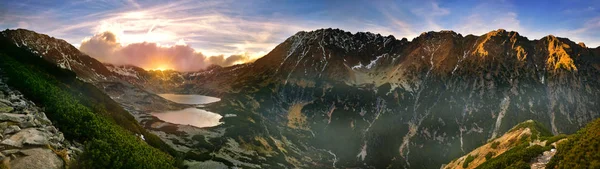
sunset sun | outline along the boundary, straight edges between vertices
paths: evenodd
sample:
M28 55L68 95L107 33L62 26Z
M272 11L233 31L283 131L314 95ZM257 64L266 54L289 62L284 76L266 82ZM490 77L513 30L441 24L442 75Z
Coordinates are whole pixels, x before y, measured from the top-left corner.
M159 66L153 69L150 70L152 70L159 71L163 71L171 69L166 66Z

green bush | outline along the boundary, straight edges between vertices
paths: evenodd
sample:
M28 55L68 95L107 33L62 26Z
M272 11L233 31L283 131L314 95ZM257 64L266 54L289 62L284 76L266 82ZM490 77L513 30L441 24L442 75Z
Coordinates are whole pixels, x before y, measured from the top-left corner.
M547 168L600 168L600 119L596 119L588 124L588 125L569 137L567 137L567 141L561 142L557 147L557 152L555 155L547 165ZM559 140L558 138L555 140Z
M467 168L470 162L472 162L477 156L478 155L472 156L469 154L463 163L462 167L465 168Z
M486 161L492 158L495 154L494 152L488 152L485 156Z
M538 133L542 135L540 136L550 136L553 134L541 123L533 120L529 120L524 122L523 122L512 128L509 132L512 131L523 128L529 128L533 131L531 132L540 132Z
M67 138L82 141L86 145L85 149L78 162L78 166L85 168L174 168L174 158L161 151L150 146L137 137L132 133L116 124L113 120L99 114L94 113L91 109L80 103L80 101L69 93L69 86L66 86L53 76L44 71L40 71L35 65L27 65L20 62L7 55L0 54L0 69L8 79L7 83L21 91L25 96L44 107L49 119L64 133ZM96 110L105 110L100 108L92 108Z
M479 169L493 169L516 168L521 168L524 164L528 164L532 159L536 157L540 154L549 149L549 147L544 147L536 145L529 147L529 143L522 143L494 158L489 159L485 162L477 167Z
M549 138L546 140L546 144L544 145L549 146L553 143L557 141L567 137L568 136L564 134L560 134Z
M496 149L499 145L501 143L496 141L492 143L491 146L492 149Z

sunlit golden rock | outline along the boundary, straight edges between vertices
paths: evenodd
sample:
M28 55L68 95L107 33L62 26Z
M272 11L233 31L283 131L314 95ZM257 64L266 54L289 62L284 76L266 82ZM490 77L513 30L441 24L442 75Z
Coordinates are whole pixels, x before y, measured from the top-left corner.
M478 43L476 48L472 53L473 55L484 56L488 56L489 54L489 52L485 49L484 45L493 37L502 34L506 32L504 29L497 29L499 30L492 31L484 35L483 34L483 39L479 44Z
M566 50L567 50L571 49L569 45L561 42L554 36L553 35L549 35L547 39L548 41L548 48L549 56L547 62L547 66L555 71L561 68L565 69L569 71L577 71L577 68L574 63L572 59L568 54Z

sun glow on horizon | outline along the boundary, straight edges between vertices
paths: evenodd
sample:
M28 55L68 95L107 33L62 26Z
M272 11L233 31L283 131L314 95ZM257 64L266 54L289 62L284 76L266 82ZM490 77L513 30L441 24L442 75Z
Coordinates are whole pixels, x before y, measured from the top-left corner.
M158 66L154 68L150 69L151 70L158 71L162 71L171 70L173 69L165 65L161 65L159 66Z

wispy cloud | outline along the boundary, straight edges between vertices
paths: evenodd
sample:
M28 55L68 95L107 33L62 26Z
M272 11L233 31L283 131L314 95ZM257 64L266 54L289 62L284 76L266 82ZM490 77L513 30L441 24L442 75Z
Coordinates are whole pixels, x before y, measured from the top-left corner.
M433 30L437 30L444 29L437 23L437 19L442 16L446 16L446 15L450 14L450 10L447 8L443 8L439 6L439 3L433 1L428 3L430 4L428 5L424 5L424 7L418 8L411 10L412 13L423 18L428 25L426 26Z
M589 47L600 47L600 30L600 17L595 17L586 21L581 25L577 27L574 29L567 29L559 31L556 34L557 36L566 37L576 42L585 42L585 44Z
M519 17L514 8L514 6L507 1L492 1L488 2L482 2L478 4L470 10L464 11L467 15L459 20L457 24L452 27L458 32L471 34L478 35L484 34L492 30L501 29L505 29L511 31L517 31L523 34L530 36L525 28L522 27L521 22L518 17Z

